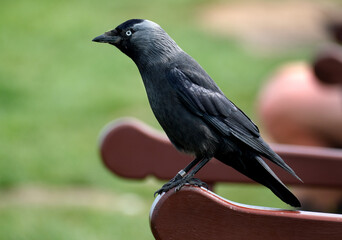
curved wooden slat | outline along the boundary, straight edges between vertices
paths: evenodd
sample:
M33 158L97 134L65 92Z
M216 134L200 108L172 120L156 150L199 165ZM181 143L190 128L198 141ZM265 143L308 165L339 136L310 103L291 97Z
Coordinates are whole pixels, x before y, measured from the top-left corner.
M138 120L125 118L114 122L108 125L103 131L101 135L100 150L101 157L105 165L113 172L121 177L141 179L151 175L163 180L168 180L175 176L178 171L186 166L193 159L189 156L178 152L171 144L165 135L151 128ZM335 149L319 148L284 145L272 145L273 149L291 166L304 182L306 186L319 186L342 187L342 150ZM202 180L210 184L217 182L252 182L251 180L229 167L214 159L213 158L196 176ZM284 183L304 186L298 180L276 166L274 170Z
M198 187L191 186L185 186L179 192L170 191L155 200L150 213L150 217L151 229L156 240L174 240L187 239L206 240L210 239L221 240L290 240L321 240L325 239L334 240L340 240L342 235L342 215L318 213L301 211L294 211L266 208L257 207L239 204L222 198L212 192Z

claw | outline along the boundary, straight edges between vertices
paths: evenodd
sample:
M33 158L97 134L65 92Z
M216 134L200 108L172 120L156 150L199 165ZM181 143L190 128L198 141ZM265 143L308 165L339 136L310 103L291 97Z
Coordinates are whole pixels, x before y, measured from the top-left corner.
M162 188L161 188L154 193L154 196L156 196L156 194L160 195L161 193L166 192L173 188L175 188L175 191L179 191L184 185L188 184L197 186L202 187L208 188L208 185L197 178L194 178L190 176L186 176L183 178L178 178L176 175L176 177L172 179L167 183L162 186Z
M188 184L191 185L197 186L200 187L204 187L208 189L208 185L204 182L203 183L200 179L196 178L189 178L187 179L183 179L185 180L181 182L175 189L175 191L179 191L183 186Z
M183 177L179 172L177 175L168 182L161 187L163 188L161 188L154 193L154 198L157 194L159 195L164 192L166 192L171 189L175 187L180 183L183 178Z

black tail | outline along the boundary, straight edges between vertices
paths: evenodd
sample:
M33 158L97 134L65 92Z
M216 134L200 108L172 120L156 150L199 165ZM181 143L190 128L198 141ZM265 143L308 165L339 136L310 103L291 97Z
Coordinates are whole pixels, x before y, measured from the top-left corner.
M257 156L255 158L259 164L260 168L263 168L263 170L258 170L262 175L261 180L259 179L253 179L256 181L266 186L267 187L284 202L294 207L301 207L301 204L297 198L292 193L282 182L269 167L263 160L261 157ZM264 173L261 172L263 171Z
M261 157L257 156L249 156L242 159L236 159L231 159L227 161L228 158L224 156L221 156L216 158L229 165L238 171L257 182L267 187L277 196L283 201L288 204L294 207L299 207L302 205L299 201L291 192L281 181L275 174L262 159Z
M280 156L273 151L270 147L261 137L255 138L246 137L238 135L239 134L234 134L234 136L242 142L246 144L251 148L274 163L288 172L299 180L302 181L296 174L283 160Z

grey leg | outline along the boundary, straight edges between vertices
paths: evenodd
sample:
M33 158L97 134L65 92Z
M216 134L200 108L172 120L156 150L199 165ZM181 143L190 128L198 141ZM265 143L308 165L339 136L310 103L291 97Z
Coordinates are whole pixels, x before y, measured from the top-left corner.
M209 158L205 158L203 159L199 158L195 158L194 160L183 169L178 172L176 176L167 183L163 185L161 189L157 190L153 195L160 194L163 192L166 192L171 189L177 186L176 190L178 190L187 183L200 186L207 185L198 179L193 178L193 176L211 159ZM188 176L186 174L189 172Z

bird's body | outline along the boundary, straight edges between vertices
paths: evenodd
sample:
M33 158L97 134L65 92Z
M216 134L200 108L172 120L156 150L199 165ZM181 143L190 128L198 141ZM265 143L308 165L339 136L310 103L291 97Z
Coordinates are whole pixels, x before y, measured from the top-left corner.
M159 25L147 20L133 19L121 24L117 28L94 39L98 42L106 42L116 46L136 63L143 80L151 108L156 118L175 147L179 150L196 156L195 160L184 169L185 173L194 168L185 178L183 173L178 175L161 189L157 193L169 190L173 186L183 185L188 180L213 157L234 168L247 176L271 189L282 200L293 206L300 206L299 200L285 187L260 156L267 158L293 175L297 177L294 172L263 140L256 125L238 108L228 99L205 71L193 58L183 51Z
M175 147L180 150L197 156L213 156L216 146L219 141L219 135L211 130L207 125L202 118L191 112L178 96L177 89L175 89L167 79L168 79L171 74L172 69L177 69L177 60L173 60L173 64L165 66L166 67L153 66L149 69L151 73L150 75L145 77L143 73L142 76L147 93L150 105L158 121ZM181 59L180 65L185 60L193 60L185 53L180 51L179 56L175 59ZM172 129L177 129L177 131L173 131Z

